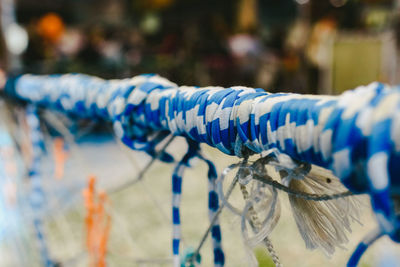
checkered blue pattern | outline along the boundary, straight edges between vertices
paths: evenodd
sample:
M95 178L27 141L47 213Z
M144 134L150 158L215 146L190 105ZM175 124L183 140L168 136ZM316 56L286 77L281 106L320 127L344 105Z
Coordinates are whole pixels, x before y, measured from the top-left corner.
M399 193L400 178L400 91L398 87L392 87L378 83L362 86L338 96L320 96L283 93L271 94L263 90L243 87L222 88L218 87L197 87L179 86L157 75L140 75L130 79L106 81L98 78L77 74L42 76L24 75L8 82L6 89L9 94L47 108L52 108L75 116L112 121L117 134L125 144L133 149L143 150L148 152L169 133L183 136L198 143L204 143L217 148L226 154L241 157L253 153L260 153L267 150L275 149L295 159L308 162L332 170L351 191L358 193L369 193L382 234L388 234L394 241L399 241L399 223L394 213L393 205L390 197L391 193ZM183 168L178 164L177 173Z
M50 257L43 228L43 214L45 201L45 194L43 190L42 181L40 174L40 165L43 148L43 137L40 128L40 123L34 106L31 105L27 107L26 114L26 119L28 127L30 131L30 137L32 148L32 161L29 170L29 175L31 186L30 204L33 211L33 223L36 235L39 250L44 266L49 267L55 266Z

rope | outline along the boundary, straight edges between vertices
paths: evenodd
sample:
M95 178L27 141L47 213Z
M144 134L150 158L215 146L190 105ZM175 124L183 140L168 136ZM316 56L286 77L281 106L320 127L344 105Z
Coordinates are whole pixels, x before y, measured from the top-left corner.
M271 177L265 174L264 175L254 174L253 173L253 178L262 182L266 184L268 184L279 190L286 192L288 194L293 195L299 198L302 198L306 200L315 201L325 201L346 197L351 196L354 194L352 192L348 191L343 192L335 194L314 194L293 190L277 181L272 179Z
M296 160L317 165L330 170L353 192L369 194L381 230L395 241L399 241L399 224L396 219L390 195L391 190L395 192L400 183L400 166L399 162L400 142L400 89L378 83L362 86L338 96L318 96L282 93L271 94L263 90L243 87L222 88L218 87L197 87L179 86L157 75L140 75L130 79L106 81L98 78L77 74L43 76L25 75L8 79L5 90L7 94L46 108L52 108L77 117L112 121L117 136L131 149L146 151L149 155L154 155L154 147L170 133L183 136L198 143L204 143L217 148L226 154L241 157L274 149ZM165 155L164 161L171 161L171 157Z
M276 267L281 267L283 266L280 262L279 258L276 252L270 239L266 236L263 240L264 243ZM262 225L259 219L256 211L253 206L254 205L251 205L248 211L250 216L250 220L251 224L256 232L260 231ZM240 185L240 189L242 193L244 200L247 201L249 200L249 194L247 190L245 185Z

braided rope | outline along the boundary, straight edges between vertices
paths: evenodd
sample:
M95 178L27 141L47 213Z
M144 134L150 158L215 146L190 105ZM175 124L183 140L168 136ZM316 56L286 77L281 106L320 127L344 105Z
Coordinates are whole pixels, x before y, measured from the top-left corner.
M276 267L282 267L282 265L270 239L269 239L267 235L263 240L264 243ZM256 232L257 232L261 229L262 225L259 219L256 211L252 205L251 205L248 210L250 217L251 224L252 224ZM240 189L242 193L243 197L245 201L248 201L250 197L245 185L240 185Z
M279 93L271 94L259 89L240 87L223 88L217 87L197 88L177 85L156 75L141 75L130 79L106 81L98 78L77 74L43 76L25 75L7 81L6 92L10 95L49 108L53 108L75 116L112 121L117 135L125 144L133 149L145 151L152 155L157 144L170 133L184 136L198 143L206 143L229 155L241 157L253 153L259 153L274 148L294 159L323 167L332 170L351 191L358 193L369 193L382 234L387 234L397 242L400 238L396 231L399 227L399 223L395 215L390 195L399 188L400 160L400 88L374 83L346 92L339 96L319 96ZM171 157L166 154L163 160L171 162Z

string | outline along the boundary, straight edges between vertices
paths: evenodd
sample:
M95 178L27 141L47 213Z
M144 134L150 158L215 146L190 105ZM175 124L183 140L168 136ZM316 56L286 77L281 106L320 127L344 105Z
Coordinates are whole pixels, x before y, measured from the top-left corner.
M156 161L162 155L170 144L171 144L174 139L174 136L171 136L165 144L163 144L159 151L154 154L154 155L148 163L142 168L138 174L134 179L130 180L123 184L109 191L110 194L117 193L118 193L141 181L146 173L150 168Z
M326 195L328 194L314 194L293 190L284 185L277 181L272 179L271 177L264 174L265 175L260 175L256 173L253 174L254 179L258 180L263 183L268 184L279 190L283 191L291 195L308 200L313 201L327 201L340 198L351 196L354 194L350 191L346 191L341 193Z
M217 188L219 197L222 203L221 205L229 210L234 214L241 216L241 211L237 208L233 207L228 201L228 200L225 196L223 185L225 178L228 174L228 173L234 169L239 168L237 167L241 168L246 165L247 160L242 160L244 161L240 163L232 164L223 170L222 174L220 176L217 181ZM240 179L241 173L238 171L233 180L235 183ZM229 190L233 190L232 185L228 190L230 196L231 191Z
M251 224L254 229L254 230L257 234L262 229L262 225L260 221L259 220L257 213L249 200L250 197L245 185L240 185L240 187L244 200L248 202L248 207L244 209L246 214L246 211L248 211ZM266 235L263 239L264 244L265 244L270 255L276 267L281 267L282 265L270 239ZM245 218L248 217L244 214L241 218Z
M88 173L89 166L86 158L81 157L82 154L80 148L75 143L74 139L78 138L78 136L73 136L70 132L66 126L61 123L61 120L56 120L55 115L49 112L45 111L44 116L47 122L51 124L51 126L58 130L69 142L72 146L79 153L77 153L81 158L80 162L83 163L83 168L84 166ZM133 180L133 183L127 181L127 184L133 184L137 182L141 182L140 183L146 191L155 205L160 211L164 218L168 221L171 220L166 216L164 211L160 207L158 202L151 193L142 181L139 176ZM123 189L128 185L119 186L116 191L115 189L108 190L108 194L112 194L118 192ZM160 149L165 150L169 143L173 141L173 137ZM113 219L118 221L118 214L113 213L112 215ZM144 175L147 168L141 170L141 174ZM154 158L152 158L152 163L154 163ZM127 237L130 235L125 235L123 236ZM151 163L146 166L151 166ZM79 255L75 256L79 258ZM157 158L157 154L155 157ZM132 244L131 240L130 241Z

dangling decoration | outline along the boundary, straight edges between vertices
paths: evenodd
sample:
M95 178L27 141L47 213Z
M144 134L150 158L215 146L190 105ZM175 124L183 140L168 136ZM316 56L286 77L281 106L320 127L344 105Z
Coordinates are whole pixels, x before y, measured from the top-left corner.
M85 223L86 227L86 245L90 258L90 267L102 267L106 266L106 259L107 247L111 225L111 217L107 211L106 206L108 202L106 192L97 192L95 187L96 179L93 175L89 178L88 187L83 192L83 196L85 201L86 213Z
M40 167L44 144L42 134L40 130L40 121L35 107L31 105L27 107L26 114L26 123L28 127L31 144L32 157L29 166L29 175L31 186L31 191L30 202L33 213L33 222L39 249L43 263L46 267L50 267L54 266L54 262L50 257L47 245L43 224L43 219L45 210L46 196L43 187Z
M269 162L282 179L282 183L272 178L272 174L255 165L252 175L253 179L270 185L291 195L291 201L299 230L309 235L303 236L309 248L321 247L329 254L346 241L345 232L349 230L350 221L358 218L352 211L356 204L335 199L351 196L350 191L336 193L340 188L332 186L338 184L337 180L311 167L316 165L329 170L350 190L356 193L368 193L379 225L379 236L387 235L396 242L400 242L400 221L395 213L392 195L399 187L398 153L400 145L399 135L400 131L400 94L396 87L375 83L348 91L338 96L319 96L283 93L273 94L263 90L244 87L232 87L228 88L179 86L157 75L141 75L128 79L108 81L80 74L48 76L23 75L7 81L5 88L6 94L31 103L83 118L113 122L115 134L128 147L154 155L154 147L171 134L183 136L192 144L184 158L178 163L173 176L173 210L174 236L173 245L175 266L179 266L180 220L179 210L182 174L190 159L197 156L199 143L205 143L229 155L245 158L253 154L264 154L274 150L274 154ZM331 201L326 203L308 204L302 203L301 198L310 201ZM327 230L316 222L327 223ZM215 241L219 240L217 230L214 235ZM222 259L214 264L224 264ZM210 203L216 203L212 195ZM215 186L210 183L211 193ZM210 205L214 210L217 206ZM258 163L263 163L264 157Z
M64 144L64 140L59 137L54 139L53 144L54 165L54 177L57 179L62 179L64 175L64 172L65 162L68 157L68 153L65 151Z

